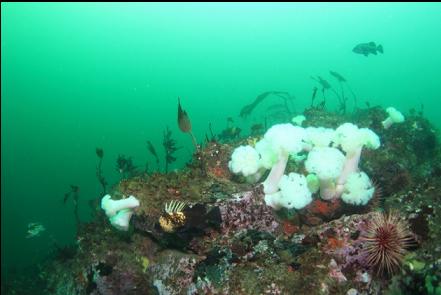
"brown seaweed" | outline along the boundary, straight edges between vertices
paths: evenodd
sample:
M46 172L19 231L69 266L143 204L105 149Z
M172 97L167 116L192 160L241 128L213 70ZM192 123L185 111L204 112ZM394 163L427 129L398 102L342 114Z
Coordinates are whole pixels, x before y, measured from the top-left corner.
M193 144L196 150L198 151L199 149L196 139L192 132L192 127L191 122L187 113L182 107L180 102L180 98L178 96L178 125L181 131L185 133L187 133L191 136Z
M292 113L294 112L293 105L292 100L293 102L294 97L289 94L288 92L282 91L267 91L257 96L255 100L252 103L245 106L241 109L240 114L241 117L245 118L250 115L255 108L264 100L271 95L273 95L281 98L284 100L285 108L289 111L287 112ZM291 104L291 108L288 104L289 101Z
M329 71L329 72L332 76L336 78L340 85L341 91L341 97L340 104L346 103L347 99L348 98L345 98L343 85L345 85L350 92L351 92L354 102L354 108L357 108L357 98L355 94L348 83L346 79L340 74L334 71ZM342 106L340 107L346 109L346 108L345 104L344 106Z
M127 157L123 155L119 155L117 159L116 170L121 174L122 178L132 177L136 175L138 173L136 169L137 167L134 165L131 157Z
M180 99L178 96L178 125L181 131L185 133L187 133L191 132L192 129L191 122L186 111L182 109L180 101Z
M80 220L78 211L79 195L79 186L75 185L70 185L70 190L64 194L64 196L63 203L66 204L69 199L72 199L74 206L74 216L75 218L77 231L78 231L80 224Z
M168 165L176 161L177 159L173 154L182 147L176 147L176 141L172 138L172 134L171 130L170 130L167 125L165 132L164 130L163 139L163 144L165 151L165 173L169 172L168 171Z
M149 141L147 141L147 148L149 151L154 157L156 161L158 172L160 169L159 158L155 148L154 148L153 144Z
M96 154L99 159L99 162L96 168L96 175L99 182L102 187L103 190L100 195L105 195L107 192L106 187L108 183L107 182L103 174L102 167L102 162L104 154L103 149L101 148L96 148Z

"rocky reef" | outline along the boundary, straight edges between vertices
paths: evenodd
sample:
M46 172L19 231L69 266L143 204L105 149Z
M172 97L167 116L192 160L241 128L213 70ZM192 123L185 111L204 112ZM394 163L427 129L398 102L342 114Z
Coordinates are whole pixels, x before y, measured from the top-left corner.
M384 129L381 123L387 115L383 108L373 107L359 110L352 114L343 115L316 108L306 110L303 126L318 126L334 128L345 122L351 122L361 127L369 128L381 137L382 147L375 151L364 150L360 167L374 180L376 193L366 206L351 206L338 200L324 201L315 193L312 202L306 208L275 211L265 204L262 184L248 184L243 177L231 174L228 165L233 149L241 144L253 144L262 136L258 135L227 143L209 141L195 156L185 169L176 172L138 176L121 180L109 193L116 198L133 195L139 200L140 206L136 209L128 232L120 232L113 228L102 213L97 214L95 220L81 226L78 234L75 254L67 259L52 261L43 267L39 275L44 284L41 290L43 294L97 294L105 295L128 294L441 294L441 149L434 127L420 115L410 114L403 123ZM379 228L388 234L399 256L396 261L394 253L378 258L391 265L390 271L379 271L369 257L371 248L387 242L374 233ZM160 222L166 204L173 201L184 204L179 221L172 219L166 228ZM372 223L389 212L395 216L378 223ZM292 172L297 165L289 160L286 173Z

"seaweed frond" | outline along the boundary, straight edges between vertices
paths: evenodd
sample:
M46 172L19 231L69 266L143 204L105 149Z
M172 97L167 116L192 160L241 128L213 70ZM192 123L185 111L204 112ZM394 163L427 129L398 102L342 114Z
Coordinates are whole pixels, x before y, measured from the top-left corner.
M147 141L147 148L151 154L152 154L156 161L158 172L160 169L159 161L160 163L158 155L155 148L151 142L149 141Z
M136 167L133 163L132 159L131 157L127 157L123 155L119 155L116 162L117 162L116 167L117 171L121 174L123 178L136 176L135 175L137 174Z
M101 184L103 190L101 194L101 195L105 195L107 191L106 188L107 184L108 184L105 178L104 177L102 169L102 162L104 153L102 148L96 148L96 154L99 159L99 162L96 169L96 175L100 184Z
M165 173L169 172L168 171L168 165L176 161L176 157L173 155L177 150L181 148L181 147L176 146L176 141L172 138L172 134L171 130L167 126L163 136L163 144L165 151Z

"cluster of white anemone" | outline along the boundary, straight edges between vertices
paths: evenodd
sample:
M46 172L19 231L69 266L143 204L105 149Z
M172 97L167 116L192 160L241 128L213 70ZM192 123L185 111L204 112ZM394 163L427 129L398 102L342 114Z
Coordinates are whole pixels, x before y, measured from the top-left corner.
M365 128L358 128L355 124L345 123L334 129L319 127L310 127L304 128L288 123L274 125L265 133L264 137L253 146L241 146L235 149L229 163L230 170L234 173L243 175L250 181L258 182L267 169L271 170L263 182L266 204L277 210L281 208L290 208L301 209L308 205L312 200L312 194L319 190L321 198L327 200L340 197L344 202L355 205L364 205L372 198L375 189L369 177L363 172L359 171L358 166L363 148L376 149L380 146L380 139L372 130ZM307 154L304 166L309 175L304 175L297 173L284 174L289 158L300 159L302 154Z

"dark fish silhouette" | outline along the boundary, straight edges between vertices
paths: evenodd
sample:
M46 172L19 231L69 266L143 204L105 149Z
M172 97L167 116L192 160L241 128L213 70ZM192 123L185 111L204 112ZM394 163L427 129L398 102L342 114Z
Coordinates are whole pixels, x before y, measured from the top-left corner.
M371 54L377 55L377 52L384 53L382 45L376 45L376 43L374 42L370 42L368 43L361 43L357 45L353 48L353 52L358 54L362 54L367 57L370 53Z

